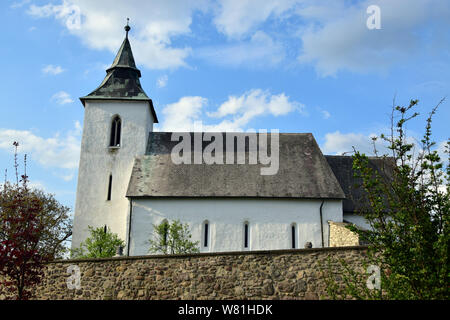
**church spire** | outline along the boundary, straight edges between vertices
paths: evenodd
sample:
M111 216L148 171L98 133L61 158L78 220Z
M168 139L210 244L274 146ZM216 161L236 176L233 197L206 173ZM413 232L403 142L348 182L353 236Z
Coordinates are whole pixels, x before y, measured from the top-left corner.
M129 25L129 20L127 17L127 25L125 26L126 36L111 66L106 70L107 74L105 78L98 88L85 97L80 98L84 106L86 100L128 100L149 101L151 106L152 112L156 123L158 122L153 107L151 100L146 94L142 88L139 79L141 76L141 72L136 66L128 36L128 34L131 29Z
M126 38L128 38L128 33L131 29L131 27L129 25L129 18L127 18L127 24L124 28L126 32Z
M129 25L129 18L127 18L127 25L125 26L126 36L117 54L113 63L110 68L105 71L109 72L115 68L130 68L135 69L139 77L141 77L141 73L136 67L135 61L133 55L128 37L128 34L131 29Z

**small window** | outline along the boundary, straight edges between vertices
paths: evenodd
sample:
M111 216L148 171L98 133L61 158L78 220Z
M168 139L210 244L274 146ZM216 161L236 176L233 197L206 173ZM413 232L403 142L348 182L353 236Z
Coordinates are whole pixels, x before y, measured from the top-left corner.
M203 225L203 245L204 247L208 247L209 243L209 222L207 221L205 221Z
M297 238L296 225L294 222L291 226L291 248L293 248L293 249L297 248Z
M112 188L112 175L110 175L109 178L108 192L107 196L107 200L109 201L111 200Z
M110 147L120 147L121 129L121 120L119 116L115 116L113 119L111 129L110 143Z
M248 222L245 222L244 225L244 248L249 248L249 226Z

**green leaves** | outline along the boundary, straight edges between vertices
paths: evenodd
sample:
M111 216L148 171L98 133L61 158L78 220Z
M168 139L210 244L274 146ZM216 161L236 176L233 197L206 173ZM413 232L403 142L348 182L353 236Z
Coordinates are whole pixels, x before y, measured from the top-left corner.
M113 257L116 253L117 247L120 246L124 247L125 245L124 241L119 238L117 234L113 233L109 230L102 227L94 228L91 226L89 226L90 237L88 237L85 241L81 243L80 247L75 249L71 250L71 258L104 258Z
M194 253L199 252L198 246L199 242L192 242L188 224L182 224L179 220L175 220L170 224L166 221L165 221L158 225L153 225L154 231L154 239L149 240L150 246L149 253L175 254Z
M450 299L449 248L450 240L449 233L450 211L449 186L450 176L449 161L445 167L437 152L431 129L432 117L443 100L430 112L426 122L425 132L420 146L409 143L405 127L408 122L417 117L418 113L411 110L418 105L418 100L412 100L407 108L398 106L393 109L391 135L379 135L387 143L392 154L390 159L386 156L380 157L384 162L394 161L392 173L382 174L370 166L367 156L356 151L353 157L353 167L356 178L361 179L361 186L365 192L369 205L360 210L372 229L364 231L353 227L349 228L360 235L361 239L369 242L367 263L379 266L381 270L381 290L383 294L378 298L389 299ZM332 284L328 285L332 297L351 297L361 299L373 299L373 294L364 290L363 274L359 271L359 277L355 275L355 271L344 267L339 271L346 285L342 287ZM445 150L448 154L450 139ZM413 152L420 147L420 153ZM388 175L391 179L383 179ZM399 119L395 124L393 119Z

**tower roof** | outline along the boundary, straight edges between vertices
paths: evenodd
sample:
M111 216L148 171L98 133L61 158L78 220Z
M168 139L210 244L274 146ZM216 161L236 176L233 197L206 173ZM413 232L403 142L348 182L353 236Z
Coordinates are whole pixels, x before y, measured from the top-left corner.
M106 71L107 75L102 82L99 87L85 97L80 98L84 106L86 100L123 100L144 101L148 101L150 105L151 111L156 123L158 122L154 108L151 100L142 88L139 79L141 76L141 72L136 66L131 47L128 37L128 33L131 28L127 25L125 28L126 32L126 36L111 66Z

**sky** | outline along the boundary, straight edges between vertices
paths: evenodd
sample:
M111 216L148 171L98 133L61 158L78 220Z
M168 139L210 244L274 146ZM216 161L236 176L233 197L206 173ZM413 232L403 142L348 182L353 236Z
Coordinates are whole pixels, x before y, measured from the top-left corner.
M0 56L2 75L0 79L0 170L7 170L7 179L14 180L14 140L19 142L19 163L23 171L23 156L27 153L27 171L32 185L53 194L63 204L74 209L84 109L79 99L96 89L102 81L124 38L126 18L130 18L130 40L136 63L142 74L141 85L153 102L160 122L154 129L161 131L188 131L196 121L201 121L206 131L239 131L267 129L277 129L281 132L309 132L313 134L324 154L342 154L356 148L370 155L372 136L389 130L392 104L407 105L411 99L418 99L420 116L408 126L408 134L419 141L424 130L426 117L431 108L450 94L450 0L282 0L129 0L125 1L89 0L5 0L0 2L0 17L3 29ZM433 121L434 138L440 148L450 136L450 96L440 107Z

